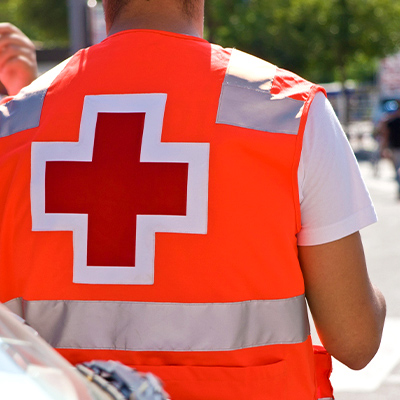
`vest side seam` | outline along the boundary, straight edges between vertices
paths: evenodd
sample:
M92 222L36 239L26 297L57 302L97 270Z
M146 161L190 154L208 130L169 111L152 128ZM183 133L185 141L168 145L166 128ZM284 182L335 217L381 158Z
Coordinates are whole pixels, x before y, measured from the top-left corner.
M298 169L300 161L302 151L304 134L309 112L310 107L314 99L316 94L321 91L325 93L324 89L321 87L313 84L309 91L309 95L304 103L301 117L300 119L299 128L296 139L296 145L295 152L293 160L292 172L293 192L293 202L295 208L296 224L296 235L301 229L301 213L299 197Z

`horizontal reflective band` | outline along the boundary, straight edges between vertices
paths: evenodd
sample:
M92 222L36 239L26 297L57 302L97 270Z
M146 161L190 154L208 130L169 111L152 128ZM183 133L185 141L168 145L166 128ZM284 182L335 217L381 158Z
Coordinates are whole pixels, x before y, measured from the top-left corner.
M29 129L35 128L39 126L40 119L44 100L48 88L55 79L68 63L68 59L41 76L28 86L24 88L10 101L0 106L0 137L5 137Z
M292 298L280 300L249 301L233 303L165 303L86 301L25 301L21 299L15 299L5 304L13 311L18 313L46 340L55 348L105 349L145 351L220 351L240 349L276 344L303 343L309 335L309 326L304 295Z
M297 135L299 129L301 112L304 102L287 97L274 97L270 91L276 71L276 67L264 61L237 50L233 50L224 81L222 86L216 123L230 125L267 132Z

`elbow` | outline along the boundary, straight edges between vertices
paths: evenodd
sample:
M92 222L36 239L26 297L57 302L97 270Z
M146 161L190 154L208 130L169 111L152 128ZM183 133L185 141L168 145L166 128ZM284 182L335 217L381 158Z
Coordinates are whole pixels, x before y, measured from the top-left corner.
M337 360L345 364L349 368L353 370L360 370L366 367L374 357L377 352L379 348L379 345L376 347L358 352L354 351L352 354L344 356L340 359Z
M378 350L380 345L380 340L368 343L364 340L361 344L359 341L346 341L346 343L341 343L329 344L323 341L323 344L327 351L337 360L349 368L353 370L360 370L366 367L369 363L374 357Z
M379 349L381 342L383 330L384 320L383 318L381 321L367 331L360 332L351 338L347 337L347 343L342 343L340 350L336 347L331 355L351 369L358 370L365 368L374 357Z
M333 357L347 366L351 369L358 370L365 368L374 357L380 347L386 314L386 303L382 294L375 287L375 297L370 312L364 307L363 315L357 318L357 323L352 330L348 329L346 333L342 335L338 341L334 341L334 345L331 353Z

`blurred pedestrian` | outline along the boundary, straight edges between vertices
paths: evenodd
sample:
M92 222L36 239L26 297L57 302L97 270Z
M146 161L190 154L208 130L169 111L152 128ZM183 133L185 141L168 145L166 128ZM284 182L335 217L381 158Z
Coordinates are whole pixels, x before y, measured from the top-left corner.
M400 99L397 102L397 110L393 113L385 120L380 124L380 129L382 137L382 151L383 155L391 160L393 164L395 175L396 180L398 185L398 197L400 201Z
M11 23L0 23L0 93L7 94L11 96L16 94L24 87L30 84L37 76L37 64L35 47L31 40L19 29Z

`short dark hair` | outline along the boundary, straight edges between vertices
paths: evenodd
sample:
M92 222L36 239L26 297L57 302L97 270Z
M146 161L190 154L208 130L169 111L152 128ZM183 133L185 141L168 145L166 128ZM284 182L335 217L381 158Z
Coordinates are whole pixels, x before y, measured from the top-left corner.
M111 25L115 20L118 16L121 11L131 0L107 0L107 6L105 10L105 14L106 22ZM183 12L187 17L191 19L196 16L199 11L199 0L179 0L181 3Z
M197 14L198 10L199 4L198 0L181 0L184 13L190 18L192 18Z

